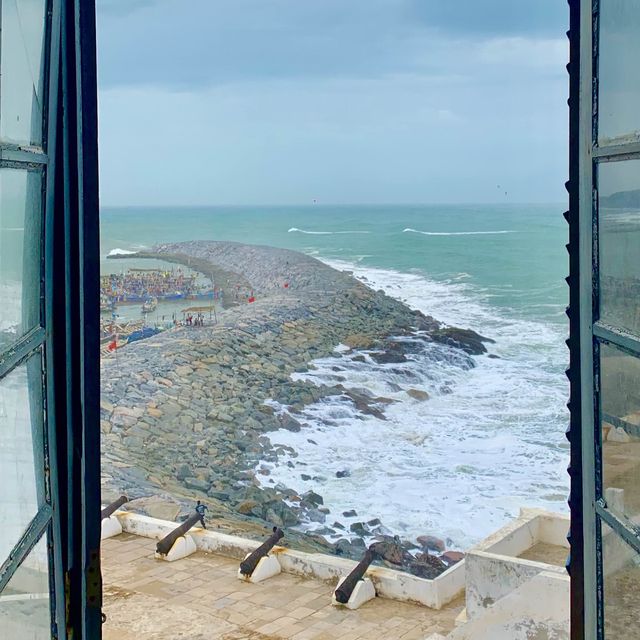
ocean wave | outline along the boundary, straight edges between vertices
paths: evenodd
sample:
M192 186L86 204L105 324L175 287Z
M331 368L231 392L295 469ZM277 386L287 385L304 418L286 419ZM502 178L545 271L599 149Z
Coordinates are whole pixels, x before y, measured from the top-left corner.
M356 230L334 231L313 231L300 229L295 227L288 229L288 233L299 233L313 235L331 235L354 234L370 234L370 231L362 230Z
M127 250L119 248L115 248L108 253L107 256L124 255L133 255L137 253L136 251Z
M402 233L413 233L430 236L455 236L478 235L496 235L516 233L518 232L514 230L479 231L450 232L438 232L422 231L411 228L405 228Z
M565 470L568 458L564 433L568 389L563 370L568 355L563 341L565 325L512 317L485 301L473 286L465 282L439 283L421 274L366 267L351 262L325 259L333 267L351 272L369 286L406 301L411 306L453 325L470 327L496 340L488 349L499 358L477 357L473 369L460 351L426 341L410 352L406 363L379 366L365 353L350 353L340 345L335 356L314 361L314 368L291 377L320 385L336 385L395 401L385 408L386 420L364 415L344 396L328 397L305 407L296 417L304 427L297 433L282 430L268 434L271 442L290 446L296 452L269 463L270 481L280 482L300 492L312 489L320 493L333 516L347 526L352 521L337 514L355 508L359 521L378 518L395 533L409 538L428 533L451 539L451 546L465 549L513 518L523 505L564 511L569 479ZM422 403L411 397L412 390L425 391L430 398ZM336 474L346 469L352 473L347 483ZM302 528L313 531L314 523L304 523ZM523 336L535 336L535 340L523 340Z

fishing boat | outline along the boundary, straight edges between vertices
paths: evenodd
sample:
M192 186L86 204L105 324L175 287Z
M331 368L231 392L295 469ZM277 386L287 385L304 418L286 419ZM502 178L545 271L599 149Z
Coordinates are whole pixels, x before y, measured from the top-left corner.
M143 303L142 308L142 312L146 314L149 313L153 312L157 307L157 299L155 298L149 298Z
M115 309L115 302L105 295L101 295L100 302L100 312L102 313L111 311L112 313Z

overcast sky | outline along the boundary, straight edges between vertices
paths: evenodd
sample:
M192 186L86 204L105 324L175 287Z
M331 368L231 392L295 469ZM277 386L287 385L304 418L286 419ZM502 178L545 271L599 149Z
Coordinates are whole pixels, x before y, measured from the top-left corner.
M567 42L567 3L560 0L98 0L101 192L102 205L296 204L313 202L338 203L562 202L565 198L563 184L567 176Z

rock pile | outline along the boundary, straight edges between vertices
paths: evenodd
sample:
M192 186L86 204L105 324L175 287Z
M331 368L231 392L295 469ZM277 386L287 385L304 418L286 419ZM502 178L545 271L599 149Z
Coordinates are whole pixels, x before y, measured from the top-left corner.
M328 526L330 514L320 495L312 492L300 495L286 486L261 487L256 475L270 473L259 463L275 461L285 453L295 458L297 452L272 444L265 434L279 428L301 430L294 413L326 396L348 397L360 412L382 418L390 399L372 396L367 390L348 390L340 384L319 386L290 377L295 371L305 371L312 360L334 354L334 348L341 343L355 349L370 349L372 359L381 364L405 362L415 344L398 336L414 336L443 343L470 354L484 353L486 339L471 331L451 328L309 257L292 251L233 243L193 242L161 246L143 255L181 262L214 277L230 307L219 315L217 326L179 328L133 344L101 361L103 480L105 494L124 492L136 499L152 495L161 497L139 503L140 509L178 515L187 512L195 499L206 500L217 523L230 532L263 537L272 525L287 528L287 543L308 550L320 550L358 558L372 540L377 541L383 562L431 578L457 559L455 555L434 556L445 548L428 542L419 547L394 539L378 520L347 526L337 520ZM234 295L240 284L255 292L254 304L235 304ZM324 525L314 536L290 529L305 520ZM265 402L273 399L291 408L291 414L278 414ZM428 393L417 389L407 392L416 402L428 401ZM335 537L343 531L345 536L330 544L324 536Z

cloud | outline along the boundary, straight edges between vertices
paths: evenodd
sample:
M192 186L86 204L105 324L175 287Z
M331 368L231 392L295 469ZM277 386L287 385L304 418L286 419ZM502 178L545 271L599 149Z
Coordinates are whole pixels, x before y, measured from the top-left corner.
M158 0L98 0L97 5L97 13L100 18L110 16L127 16L140 9L147 7L152 7L158 4Z
M442 30L456 35L469 34L479 37L514 36L540 36L547 37L555 35L565 28L568 22L568 3L562 0L414 0L411 4L411 14L421 21L424 25Z
M515 201L561 201L566 173L566 23L555 23L546 0L476 0L348 0L102 0L99 21L101 197L106 204L297 203L319 196L325 202L409 202L492 201L496 184L504 184ZM477 5L504 9L505 15L479 15ZM517 16L510 13L511 2L520 8Z
M451 2L440 0L336 0L192 0L188 3L172 0L102 0L99 21L100 82L102 86L126 86L142 84L180 89L262 79L320 77L379 77L389 74L412 73L439 74L448 73L452 45L463 46L488 40L530 41L547 32L561 40L567 16L548 7L562 4L561 0L539 0L527 4L532 10L522 11L523 0L468 0ZM496 9L479 11L480 5ZM517 11L510 5L519 5L521 10Z

